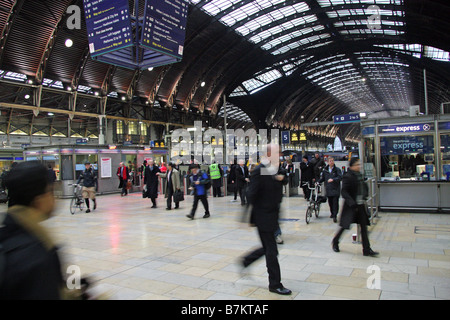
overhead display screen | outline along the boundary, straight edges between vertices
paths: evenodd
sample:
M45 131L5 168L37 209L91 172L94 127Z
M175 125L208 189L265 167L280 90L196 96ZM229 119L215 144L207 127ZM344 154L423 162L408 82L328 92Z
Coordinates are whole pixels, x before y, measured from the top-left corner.
M128 0L83 0L89 43L89 49L92 57L104 54L109 52L128 47L133 45L131 22L129 11L129 5Z
M145 6L144 23L141 45L168 55L181 59L183 54L186 26L188 11L188 5L186 1L182 0L166 0L156 1L146 0Z

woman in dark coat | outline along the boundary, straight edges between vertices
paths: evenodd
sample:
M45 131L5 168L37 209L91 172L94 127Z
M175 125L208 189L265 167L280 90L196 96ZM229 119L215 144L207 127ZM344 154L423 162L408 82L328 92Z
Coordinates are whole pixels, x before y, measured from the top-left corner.
M360 172L361 168L360 160L356 158L351 158L349 165L349 170L343 177L341 194L344 199L344 203L340 220L340 228L333 239L332 244L333 249L335 252L339 252L339 240L345 229L349 229L351 224L355 223L359 224L361 228L361 232L363 251L363 256L374 256L378 254L371 249L368 237L367 227L370 223L364 202L367 198L368 193L368 189Z
M157 174L157 173L161 173L160 172L159 168L155 165L153 160L150 160L145 168L144 183L147 187L147 197L150 198L153 204L154 205L150 208L156 208L156 199L158 194L159 178Z

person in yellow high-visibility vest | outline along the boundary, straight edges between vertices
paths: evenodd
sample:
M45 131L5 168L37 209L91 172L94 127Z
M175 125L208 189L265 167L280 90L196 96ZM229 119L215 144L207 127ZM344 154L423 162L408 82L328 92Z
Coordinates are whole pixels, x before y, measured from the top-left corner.
M213 192L213 197L222 197L221 191L222 183L223 172L222 169L219 164L215 163L214 163L209 166L209 175L210 175Z

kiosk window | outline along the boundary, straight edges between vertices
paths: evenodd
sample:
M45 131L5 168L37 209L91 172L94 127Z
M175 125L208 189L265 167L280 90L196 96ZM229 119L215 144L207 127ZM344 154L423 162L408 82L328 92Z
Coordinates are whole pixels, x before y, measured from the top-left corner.
M422 136L409 136L387 137L380 137L380 144L381 166L381 178L416 178L426 176L429 174L430 178L434 180L436 171L434 157L434 144L432 135L426 135Z
M443 179L447 179L447 176L450 176L450 133L446 133L448 134L441 134L440 139L440 152L442 168L441 167L442 177Z

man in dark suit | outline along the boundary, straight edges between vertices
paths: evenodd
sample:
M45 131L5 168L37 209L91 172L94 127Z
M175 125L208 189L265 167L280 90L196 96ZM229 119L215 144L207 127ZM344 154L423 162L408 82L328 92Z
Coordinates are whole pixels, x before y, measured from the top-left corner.
M238 191L241 200L241 204L243 207L246 203L245 199L246 195L246 188L249 181L249 173L248 169L245 165L243 159L239 160L239 165L236 167L235 172L235 177L236 187Z
M345 230L350 228L351 223L356 223L360 225L363 251L363 256L377 256L379 253L372 250L369 241L367 227L370 223L365 204L368 194L368 188L361 173L361 161L357 158L351 158L349 165L349 169L343 177L341 194L344 199L344 203L341 215L340 226L332 242L332 247L335 252L340 252L339 245L340 238Z
M244 257L242 262L244 267L247 267L255 261L265 255L266 259L266 264L269 276L269 290L275 293L289 296L292 292L284 287L281 282L281 273L278 258L278 253L275 232L279 227L278 219L282 197L283 184L287 184L286 176L278 173L278 166L274 165L279 153L275 151L280 149L278 145L267 145L268 150L267 156L262 158L261 164L252 171L252 175L247 194L249 202L253 207L251 217L251 223L256 225L262 244L262 248L257 249Z
M159 178L157 174L158 173L160 173L160 169L155 165L154 166L154 162L151 158L148 162L148 166L145 168L144 183L146 185L147 189L147 196L151 199L152 203L153 204L151 208L156 208L156 199L158 194Z
M308 156L304 155L306 156L303 156L302 161L300 164L301 176L301 184L303 191L305 199L309 199L311 192L311 191L308 187L308 182L312 188L314 174L313 171L313 166L308 160Z

